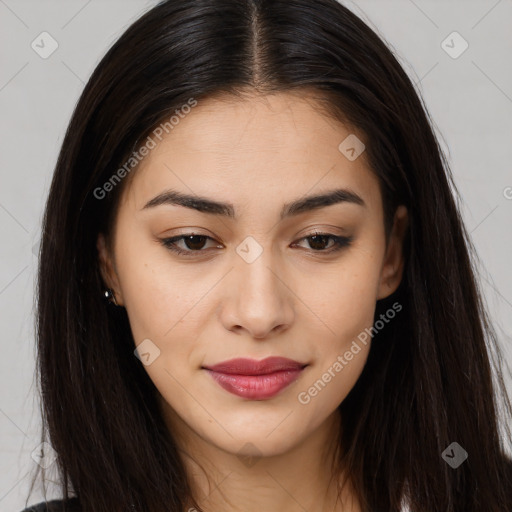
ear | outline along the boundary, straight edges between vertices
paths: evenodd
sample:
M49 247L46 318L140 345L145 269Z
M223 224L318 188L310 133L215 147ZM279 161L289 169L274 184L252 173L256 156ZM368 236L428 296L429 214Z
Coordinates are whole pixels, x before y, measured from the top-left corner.
M380 280L377 299L382 299L387 297L396 291L401 281L404 267L403 244L408 225L408 213L405 206L401 205L397 209L395 213L392 230L389 236L388 244L381 272Z
M112 289L115 296L116 301L119 306L124 306L123 300L119 283L119 281L113 260L113 256L108 249L104 233L99 233L97 240L97 246L99 261L99 266L101 275L106 287Z

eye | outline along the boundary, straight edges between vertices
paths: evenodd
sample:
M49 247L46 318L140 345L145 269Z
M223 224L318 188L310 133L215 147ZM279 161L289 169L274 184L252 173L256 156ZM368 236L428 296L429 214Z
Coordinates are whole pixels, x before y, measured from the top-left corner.
M319 253L331 253L336 252L350 245L352 241L353 237L339 236L328 233L320 233L316 232L308 236L302 238L299 242L302 241L307 240L309 244L313 249L312 252ZM332 245L327 250L324 246L329 243L329 239L333 241Z
M192 233L184 234L169 238L161 239L162 245L177 254L187 256L185 257L195 256L194 253L205 252L204 248L205 244L208 240L215 240L209 236ZM307 240L311 248L311 252L328 254L336 252L350 245L352 241L352 237L339 236L328 233L320 233L316 232L299 240L299 242ZM184 242L185 248L179 247L176 242ZM332 245L329 248L329 241L332 241ZM217 245L216 248L222 248L222 246Z
M162 239L161 242L165 247L174 252L181 255L182 254L188 256L195 252L205 252L201 250L208 239L213 240L211 237L205 235L201 235L193 233L186 233L186 234L177 236L170 238ZM183 249L177 246L176 242L183 241L187 249Z

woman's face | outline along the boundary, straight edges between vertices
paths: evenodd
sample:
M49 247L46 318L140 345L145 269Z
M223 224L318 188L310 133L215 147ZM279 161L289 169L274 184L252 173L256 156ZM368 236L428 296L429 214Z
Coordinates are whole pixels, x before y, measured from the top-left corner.
M113 234L113 252L108 254L101 235L98 242L105 281L114 289L118 303L126 308L139 356L161 396L161 403L170 428L231 453L278 455L297 445L335 417L336 411L360 375L368 355L376 301L395 291L402 273L401 244L405 222L405 210L399 208L388 246L385 238L382 201L378 182L367 166L366 155L352 130L325 117L317 106L303 96L284 94L248 99L205 100L190 110L142 161L123 191ZM177 204L177 196L192 196L185 204ZM268 358L287 358L261 364L257 363ZM188 235L169 242L166 247L163 240ZM254 361L234 362L240 358Z

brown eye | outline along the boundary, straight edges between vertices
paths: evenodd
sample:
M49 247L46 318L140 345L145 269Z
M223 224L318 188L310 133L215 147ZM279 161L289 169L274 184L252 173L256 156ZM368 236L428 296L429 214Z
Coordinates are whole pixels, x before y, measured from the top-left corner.
M345 247L349 246L352 241L352 237L345 237L337 236L332 234L324 233L315 233L301 239L300 241L307 240L309 246L313 252L319 252L330 253L338 251ZM329 241L332 240L333 242L329 248Z
M165 247L177 253L178 254L191 255L191 253L205 252L203 249L207 240L214 240L206 235L202 235L191 233L186 234L164 239L160 241ZM181 242L182 240L186 248L181 248L177 246L177 242Z
M203 247L208 237L201 235L191 235L189 236L185 236L184 235L183 240L187 248L193 250L201 250Z

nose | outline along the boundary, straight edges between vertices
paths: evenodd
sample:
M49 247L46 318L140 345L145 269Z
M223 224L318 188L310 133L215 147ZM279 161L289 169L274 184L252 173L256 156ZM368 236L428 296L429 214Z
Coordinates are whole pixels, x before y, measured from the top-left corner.
M264 251L255 261L249 262L237 256L234 262L234 267L229 274L222 300L221 309L221 320L225 328L240 334L244 331L254 339L262 340L267 339L288 328L292 325L295 313L294 308L295 298L290 276L283 270L283 266L272 260L271 249Z

